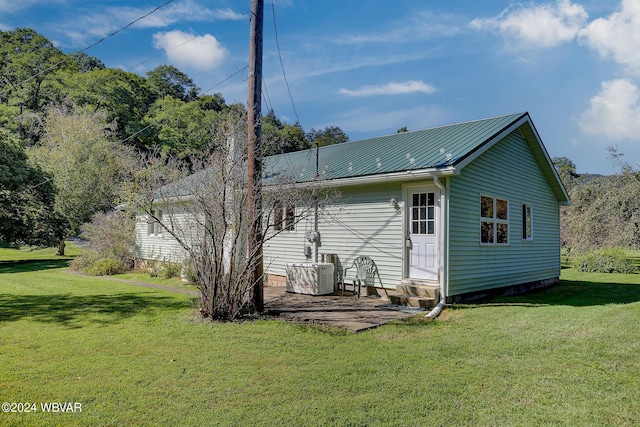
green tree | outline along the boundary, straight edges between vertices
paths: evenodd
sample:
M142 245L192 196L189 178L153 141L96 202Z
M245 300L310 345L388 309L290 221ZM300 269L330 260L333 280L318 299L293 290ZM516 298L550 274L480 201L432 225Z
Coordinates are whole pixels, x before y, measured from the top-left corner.
M42 96L43 83L59 70L67 60L66 56L47 39L32 29L24 28L18 28L12 31L0 32L0 101L12 105L17 105L21 104L33 111L38 111L47 103L47 99Z
M159 99L169 96L175 99L185 101L191 101L195 99L196 95L199 90L191 78L187 75L175 67L170 65L161 65L152 70L147 73L147 83L152 93Z
M107 114L103 111L92 112L85 108L70 109L63 107L49 107L42 121L42 135L38 145L29 149L28 154L44 170L53 175L53 180L58 191L55 198L55 210L68 221L69 226L59 242L59 254L64 255L64 239L70 235L79 233L82 224L89 221L95 213L108 211L117 204L121 184L131 170L131 154L126 147L112 139L114 126L106 120Z
M299 122L294 123L296 124L291 125L289 124L285 124L282 130L282 134L285 141L287 141L287 145L284 152L288 152L304 150L310 148L311 146L309 142L305 137L304 131Z
M104 69L105 67L104 63L96 57L90 56L83 52L72 55L79 68L79 72L83 73L100 69Z
M19 135L20 121L19 123L20 108L17 106L11 106L4 104L0 104L0 128L11 132L15 135Z
M291 125L283 122L277 118L274 111L270 110L262 119L263 147L263 155L267 156L272 155L302 150L310 147L309 143L305 137L304 131L298 123Z
M582 178L581 175L576 172L576 167L573 161L566 157L553 157L552 162L567 191L568 191L576 185L579 184Z
M12 243L23 243L37 245L48 245L54 242L63 224L60 217L56 216L53 209L55 190L51 176L42 171L40 167L28 163L26 153L18 144L16 138L0 127L0 240Z
M116 131L117 139L126 140L128 145L140 147L143 135L138 134L144 128L143 119L153 101L153 97L144 78L136 74L117 69L99 67L83 73L78 72L65 74L61 80L58 92L61 96L57 100L57 105L72 104L80 106L87 106L94 111L102 110L108 113L108 121L113 121L117 126Z
M324 130L316 129L312 128L306 136L310 146L319 146L319 147L337 144L346 142L350 139L342 130L339 126L327 126Z
M187 159L192 156L201 154L209 144L211 140L212 123L214 119L214 112L210 110L203 111L196 101L186 102L167 96L154 102L144 121L150 128L145 137L146 148L159 146L164 157L174 156L183 160Z
M202 110L210 110L218 112L222 111L227 108L226 102L220 93L216 93L213 95L204 95L197 97L196 101Z

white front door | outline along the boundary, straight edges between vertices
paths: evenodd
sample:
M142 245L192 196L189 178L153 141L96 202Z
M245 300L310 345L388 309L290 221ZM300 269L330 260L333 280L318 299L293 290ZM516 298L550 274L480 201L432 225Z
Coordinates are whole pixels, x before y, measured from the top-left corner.
M407 241L409 272L409 279L438 280L438 226L437 191L435 187L421 187L408 189L408 236Z

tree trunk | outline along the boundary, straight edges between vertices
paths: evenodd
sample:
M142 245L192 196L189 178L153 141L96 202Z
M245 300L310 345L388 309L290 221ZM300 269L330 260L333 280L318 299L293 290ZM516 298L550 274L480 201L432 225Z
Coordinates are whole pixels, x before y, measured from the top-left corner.
M58 251L57 251L56 255L61 256L65 256L65 246L66 246L64 237L61 239L60 239L58 247Z

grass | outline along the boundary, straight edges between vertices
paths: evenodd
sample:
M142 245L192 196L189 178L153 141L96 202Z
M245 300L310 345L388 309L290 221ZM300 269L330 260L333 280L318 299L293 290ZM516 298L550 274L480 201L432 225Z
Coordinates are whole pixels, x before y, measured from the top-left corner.
M67 265L68 261L81 254L81 248L72 243L67 242L64 257L56 255L57 248L42 248L26 246L19 246L9 245L0 242L0 273L39 270L43 268L44 262L51 268L60 268ZM195 286L184 283L180 277L175 277L166 279L161 277L151 277L148 273L138 272L130 272L111 276L114 278L147 283L151 284L175 287L197 291Z
M144 282L149 283L167 286L180 286L184 284L184 283L180 277L164 278L159 276L153 277L148 273L144 272L127 272L129 273L118 274L113 276L113 277L121 279Z
M75 256L79 255L80 251L78 247L71 243L67 243L65 250L65 257L56 256L57 248L42 248L26 246L12 246L4 244L0 244L0 263L5 262L14 262L21 261L25 262L43 260L51 260L55 259L59 260L64 259L68 260Z
M640 343L637 326L640 322L640 275L595 275L564 269L560 285L529 295L497 298L482 304L456 305L446 309L438 320L427 323L421 315L358 334L268 320L216 325L197 320L192 300L182 294L69 275L53 259L14 266L0 265L0 402L81 402L82 414L0 413L0 425L37 426L64 425L238 425L243 426L306 425L406 425L640 425Z

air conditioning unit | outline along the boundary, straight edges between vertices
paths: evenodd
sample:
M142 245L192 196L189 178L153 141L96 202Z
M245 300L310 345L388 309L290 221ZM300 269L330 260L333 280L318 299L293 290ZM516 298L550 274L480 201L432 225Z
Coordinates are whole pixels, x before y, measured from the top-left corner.
M287 269L286 292L313 295L325 295L334 293L334 265L330 263L288 263Z

